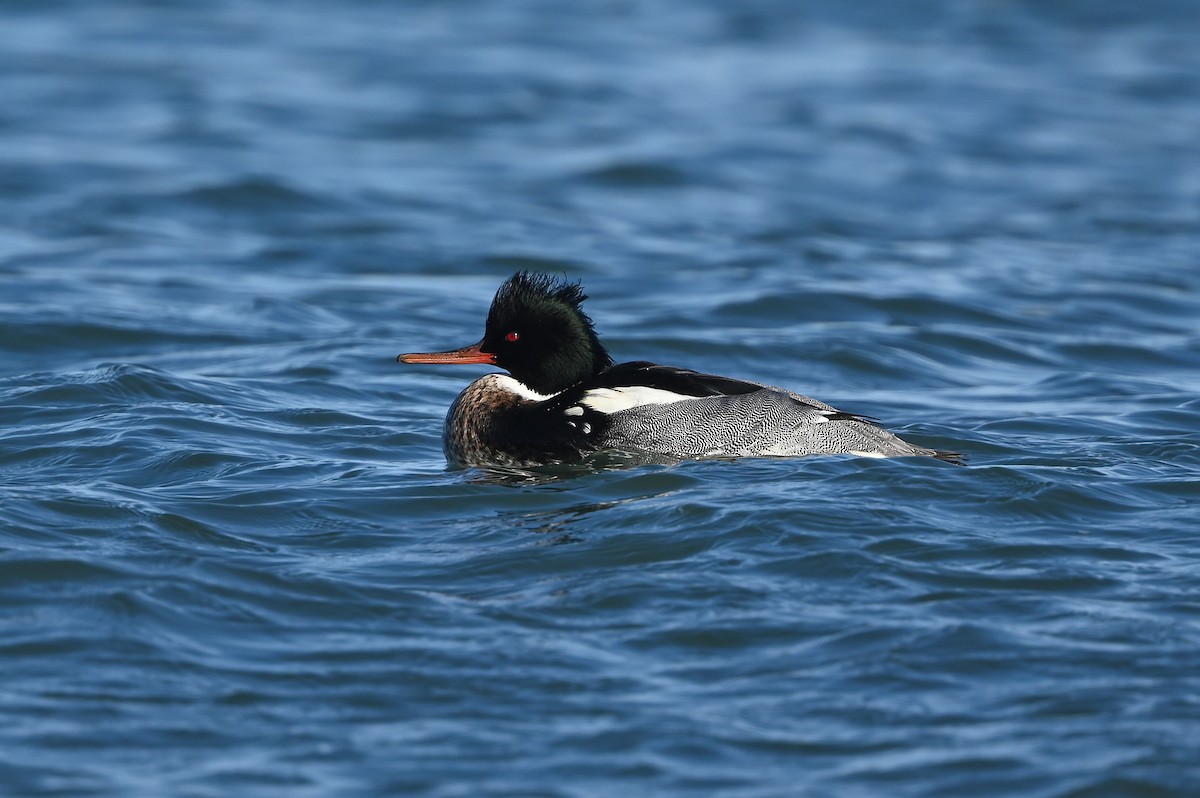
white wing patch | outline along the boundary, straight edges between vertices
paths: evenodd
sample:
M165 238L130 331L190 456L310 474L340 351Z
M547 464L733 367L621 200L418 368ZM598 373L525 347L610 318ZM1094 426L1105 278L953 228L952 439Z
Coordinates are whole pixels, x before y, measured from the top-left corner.
M616 388L600 388L587 391L580 400L580 404L600 413L610 414L636 407L648 405L666 404L697 398L661 389L641 386L631 386Z

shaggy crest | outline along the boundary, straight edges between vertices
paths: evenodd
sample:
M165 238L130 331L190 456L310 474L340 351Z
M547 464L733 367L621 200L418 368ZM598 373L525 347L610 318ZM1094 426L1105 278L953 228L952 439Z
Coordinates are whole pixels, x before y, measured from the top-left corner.
M546 275L522 271L514 274L499 287L489 311L484 339L485 350L496 353L496 364L507 369L525 385L541 393L554 393L600 372L613 362L596 335L592 321L580 307L586 296L579 284Z
M552 300L568 304L578 309L586 297L579 282L571 283L550 275L522 271L515 273L499 287L492 303L489 318L499 310L514 310L518 308L536 307L548 300ZM591 319L587 318L587 322L591 327Z

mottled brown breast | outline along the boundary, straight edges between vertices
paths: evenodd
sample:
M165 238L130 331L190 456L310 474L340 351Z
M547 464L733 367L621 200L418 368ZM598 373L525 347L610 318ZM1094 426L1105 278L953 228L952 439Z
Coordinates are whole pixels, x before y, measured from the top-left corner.
M524 465L527 458L512 450L512 443L502 433L504 415L521 406L535 404L542 396L513 389L517 382L507 375L489 374L473 382L459 395L451 406L446 417L443 441L446 458L453 463L467 465Z

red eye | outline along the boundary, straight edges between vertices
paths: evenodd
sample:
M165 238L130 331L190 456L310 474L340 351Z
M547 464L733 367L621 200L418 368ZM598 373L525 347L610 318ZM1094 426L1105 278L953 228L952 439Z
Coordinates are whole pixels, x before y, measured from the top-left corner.
M520 336L518 332L513 331L507 333L505 337L506 341L511 342L515 342L519 340Z

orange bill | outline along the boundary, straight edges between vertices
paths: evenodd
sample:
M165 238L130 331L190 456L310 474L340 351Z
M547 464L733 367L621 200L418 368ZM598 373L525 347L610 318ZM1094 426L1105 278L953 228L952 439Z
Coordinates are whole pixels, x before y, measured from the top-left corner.
M483 351L481 342L473 345L452 351L429 353L409 353L398 355L397 360L404 363L425 364L469 364L474 363L495 364L496 358L495 354Z

